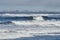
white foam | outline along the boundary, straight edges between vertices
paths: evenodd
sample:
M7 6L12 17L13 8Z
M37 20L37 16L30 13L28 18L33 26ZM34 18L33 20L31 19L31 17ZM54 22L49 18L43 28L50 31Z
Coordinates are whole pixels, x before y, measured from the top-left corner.
M17 33L0 33L0 39L12 39L24 37L30 37L32 36L27 34L23 33L25 34Z
M49 14L11 14L5 13L7 14L0 14L0 16L8 16L12 17L17 16L44 16L42 15L47 16Z
M36 26L36 29L32 28L33 26L28 26L28 27L31 27L31 28L26 28L26 29L24 28L24 30L21 31L21 30L14 30L14 32L10 32L10 31L13 31L13 30L7 30L5 29L5 30L0 29L0 39L14 39L14 38L20 38L20 37L30 37L35 35L39 35L42 36L42 35L60 35L60 34L48 34L48 33L53 33L53 32L60 32L60 28L56 28L56 25L57 27L60 26L60 21L54 21L54 20L53 21L44 21L43 18L41 17L43 15L37 16L37 18L35 18L36 20L32 20L32 21L12 21L12 23L14 23L15 25L19 25L20 28L20 25L24 25L24 26L27 26L27 25L39 25L39 27L40 29L37 28L37 26ZM14 16L9 14L8 14L8 17L9 15L11 16ZM21 16L21 15L17 15L17 16ZM40 20L40 21L36 21L36 20ZM25 14L23 15L22 16L25 16ZM53 24L52 26L51 24ZM7 16L7 14L6 15ZM35 16L35 15L34 15ZM1 26L2 27L2 26ZM6 27L6 26L5 26ZM35 26L34 26L35 27ZM16 28L17 28L17 27Z
M43 21L44 20L42 16L36 16L32 18L35 19L37 21Z
M56 26L60 26L60 21L38 21L34 20L36 21L32 20L34 21L13 21L11 22L17 25L31 25L35 24L45 26L46 25L50 25L51 24Z
M14 30L14 33L13 30L0 30L0 39L12 39L24 37L32 37L37 35L41 36L46 35L60 35L60 34L47 34L50 33L58 32L56 33L60 32L60 30L59 30L55 28L51 29L53 28L45 29L44 28L39 30L40 29L36 30L38 29L34 30L30 30L33 28L30 29L29 27L27 32L26 30L28 29L25 30L25 29L21 31L21 30L16 31L18 30ZM46 27L46 26L45 25L45 27ZM19 31L21 32L18 32Z

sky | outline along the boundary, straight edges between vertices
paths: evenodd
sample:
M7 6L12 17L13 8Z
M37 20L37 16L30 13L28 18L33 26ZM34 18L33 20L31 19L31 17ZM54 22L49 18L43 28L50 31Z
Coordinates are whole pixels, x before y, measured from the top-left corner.
M44 11L42 10L51 11L60 11L60 0L0 0L0 11L7 10L31 10L31 11L35 10L36 11L40 10Z

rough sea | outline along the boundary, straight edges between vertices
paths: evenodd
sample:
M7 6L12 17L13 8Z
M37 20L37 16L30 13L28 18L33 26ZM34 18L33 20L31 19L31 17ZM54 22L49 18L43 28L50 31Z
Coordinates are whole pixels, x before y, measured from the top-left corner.
M26 13L2 13L4 14L0 13L0 40L60 40L60 14L59 13L49 12L45 13L47 12L43 13L45 12L41 13L34 13L36 12L32 13L28 12L29 13L24 12Z

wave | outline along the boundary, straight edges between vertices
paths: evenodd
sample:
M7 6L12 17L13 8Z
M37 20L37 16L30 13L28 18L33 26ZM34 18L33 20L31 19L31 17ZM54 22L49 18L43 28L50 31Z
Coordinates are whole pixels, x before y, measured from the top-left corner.
M10 20L12 17L13 20L14 16L16 18L17 16L17 20L20 16L20 20L23 19L24 21L23 17L29 17L30 18L31 17L35 19L36 20L47 20L48 19L49 20L54 19L58 20L56 19L60 19L60 15L58 14L11 14L5 13L7 14L1 14L0 17L2 16L5 17L9 17ZM16 19L15 18L15 20L16 20ZM33 19L32 18L32 20L33 20ZM11 17L11 18L10 18L10 17Z
M18 16L13 17L9 17L5 16L7 17L2 16L4 17L0 16L0 19L3 20L18 20L22 21L26 20L24 21L29 20L44 20L42 16L24 16L16 17Z
M19 24L24 24L22 25L26 24L24 25L29 24L42 24L42 25L46 23L46 24L50 24L48 23L53 24L54 24L55 21L55 25L59 25L60 24L59 21L54 20L50 21L52 20L47 21L49 20L46 21L42 16L30 16L26 17L28 16L24 16L22 17L0 17L1 19L0 18L0 22L1 20L0 24L6 24L10 23ZM4 21L1 21L2 19Z
M10 21L0 21L0 24L9 24L13 22Z
M39 35L39 36L50 35L51 37L52 35L60 35L60 34L56 34L57 32L60 32L60 30L59 30L54 27L54 28L52 27L53 29L50 28L50 29L45 29L44 27L43 29L38 29L36 28L36 30L34 30L34 28L32 29L33 26L30 25L30 26L27 26L32 28L28 28L26 29L23 26L24 30L17 30L15 29L15 30L10 30L8 29L7 31L6 29L0 30L0 39L15 39L15 38L21 38L21 37L32 37L32 36L36 36ZM41 28L41 26L39 26ZM38 27L36 26L36 27ZM45 26L46 27L46 26ZM28 31L27 31L28 30ZM38 31L37 31L38 30Z
M49 14L11 14L5 13L7 14L0 14L0 16L4 16L13 17L17 17L15 16L20 17L27 16L25 17L32 16L47 16ZM50 15L51 15L51 14L50 13Z
M9 16L11 17L20 16L18 17L23 16L35 16L40 14L10 14L6 13L8 14L0 14L0 16Z
M40 15L39 14L30 14L29 16L28 14L3 14L2 16L0 16L0 21L3 21L3 22L0 22L0 24L5 24L6 23L7 24L7 23L10 23L12 22L17 24L24 24L24 23L27 24L28 23L28 24L33 24L33 22L35 22L35 24L37 24L37 20L39 22L39 21L44 21L44 22L46 21L49 20L49 23L50 21L55 21L60 19L60 17L58 17L56 14L55 16L51 16L51 15L50 16L48 14L45 15L45 14L40 14ZM41 24L40 22L39 24ZM5 22L5 21L7 21ZM19 22L19 21L21 21ZM20 22L22 22L20 23ZM28 22L26 23L26 22ZM5 16L4 15L5 15Z
M32 20L34 21L10 21L16 25L36 25L47 26L60 26L60 21L36 21Z
M50 15L46 16L41 16L45 19L43 20L60 20L60 15Z
M34 18L31 16L27 17L23 16L24 17L0 17L1 20L5 20L3 19L8 20L32 20Z
M44 20L42 16L36 16L32 18L35 19L37 21L43 21Z
M4 16L0 16L0 24L7 24L11 23L15 21L21 21L19 22L23 21L24 23L24 21L29 23L29 22L33 21L37 21L40 20L40 21L44 19L40 16L24 16L16 17L18 16L12 17ZM25 22L25 24L26 24L26 23Z

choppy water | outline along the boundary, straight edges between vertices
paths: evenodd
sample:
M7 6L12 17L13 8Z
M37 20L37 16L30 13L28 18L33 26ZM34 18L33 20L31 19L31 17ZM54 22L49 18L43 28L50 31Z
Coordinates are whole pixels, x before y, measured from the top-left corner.
M60 16L58 17L58 15L60 15L60 14L9 14L8 12L7 14L0 14L0 39L3 40L5 39L5 40L57 40L58 39L59 40L59 37L60 37ZM46 16L46 19L45 19L45 16ZM44 17L43 17L44 16ZM48 18L47 18L48 17ZM47 19L47 20L46 20Z

